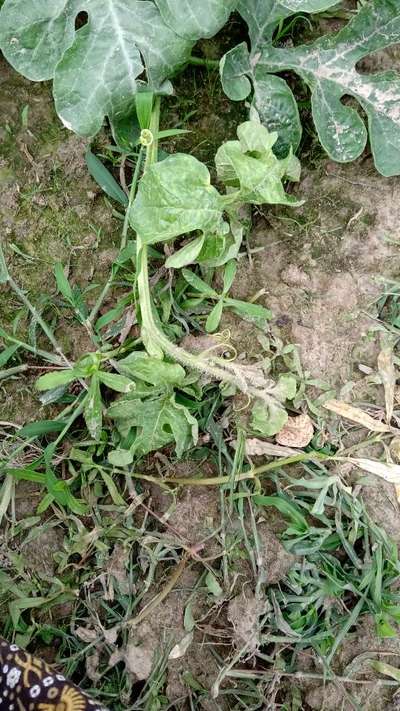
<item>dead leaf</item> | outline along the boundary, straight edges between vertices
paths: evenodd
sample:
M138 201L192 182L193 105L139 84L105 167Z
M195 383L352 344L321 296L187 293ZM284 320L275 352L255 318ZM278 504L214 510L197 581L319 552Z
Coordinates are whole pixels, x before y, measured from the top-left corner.
M349 460L358 467L383 479L393 484L400 485L400 465L361 458L349 458Z
M392 346L388 344L380 351L378 358L378 370L384 387L385 395L386 415L387 423L390 424L393 414L393 413L396 379L393 357L393 351Z
M289 417L287 423L283 428L276 436L276 442L280 445L289 447L302 448L306 447L312 440L314 433L314 427L311 419L306 413L295 417Z
M88 675L89 679L95 683L97 683L101 677L101 673L99 671L100 656L98 651L94 651L94 653L86 657L85 662L87 677Z
M99 636L98 632L94 630L83 627L78 627L75 631L75 635L81 640L86 643L89 644L97 640Z
M274 457L284 457L299 454L298 450L287 447L285 447L255 438L251 439L247 439L245 446L247 456L262 456L262 455Z
M193 640L193 635L195 634L191 631L183 637L183 638L179 643L174 646L169 655L169 659L179 659L183 657L186 653L190 646Z
M362 410L342 401L335 400L333 399L323 404L323 407L336 414L360 425L371 431L384 433L385 432L390 432L391 428L387 425L373 418Z

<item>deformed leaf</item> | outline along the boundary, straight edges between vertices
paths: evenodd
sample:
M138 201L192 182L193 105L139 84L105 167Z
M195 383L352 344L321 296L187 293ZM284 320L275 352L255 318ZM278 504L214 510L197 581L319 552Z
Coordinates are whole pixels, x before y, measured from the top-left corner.
M162 241L168 241L197 229L203 232L216 232L222 228L223 221L222 217L223 209L222 199L218 192L211 184L210 174L206 166L192 156L183 154L175 154L148 169L140 182L139 189L130 213L130 223L139 235L143 243L152 244Z
M256 121L249 121L240 125L237 131L239 140L227 142L221 146L216 155L216 165L219 178L230 188L237 188L240 192L240 198L245 202L256 204L268 203L273 204L281 204L300 205L303 203L293 196L286 194L282 182L283 178L289 174L292 179L299 178L300 172L298 160L291 154L283 160L278 159L272 151L278 137L278 133L271 133L260 123Z
M275 436L285 425L288 419L288 414L282 405L278 401L271 397L271 400L269 404L258 400L254 405L252 411L252 418L251 423L254 429L267 437Z
M180 457L189 446L196 444L198 436L198 427L196 419L190 415L189 410L185 407L176 403L174 396L164 396L158 399L142 401L132 400L121 400L110 407L107 414L114 419L127 421L130 427L137 428L136 438L130 450L138 457L161 448L175 441L176 454Z
M133 352L124 359L117 362L118 369L122 374L134 379L141 380L154 386L177 385L182 383L185 378L185 370L178 364L172 364L149 356L144 352Z
M84 416L85 420L90 436L97 441L100 439L102 428L103 405L101 397L100 387L100 383L98 375L94 374L91 379L88 393L85 401Z
M209 315L206 322L206 331L209 333L213 333L218 329L222 316L223 308L224 304L221 298L215 305Z

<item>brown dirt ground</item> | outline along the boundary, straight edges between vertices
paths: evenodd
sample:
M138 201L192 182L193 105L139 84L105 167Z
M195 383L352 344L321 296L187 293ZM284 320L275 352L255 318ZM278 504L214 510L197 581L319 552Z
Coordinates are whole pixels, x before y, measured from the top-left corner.
M305 170L295 193L305 198L305 205L297 211L275 210L257 214L249 245L253 251L252 261L242 258L235 288L236 297L247 299L263 288L265 292L260 300L274 311L272 331L286 342L298 344L303 366L310 376L327 382L337 392L350 383L350 398L356 401L371 398L381 406L381 394L367 382L359 364L375 369L380 337L376 330L376 300L382 291L381 279L398 277L400 270L400 179L384 179L376 174L369 155L350 165L337 165L325 158ZM0 136L2 143L0 168L0 229L13 273L35 302L42 294L55 294L51 271L56 260L70 261L72 278L83 285L101 282L109 268L118 242L118 228L96 186L87 175L83 155L86 144L60 127L53 111L49 88L24 82L2 63L0 67ZM179 673L184 668L208 688L218 674L218 665L209 649L210 631L217 637L216 646L222 654L225 637L239 648L245 638L256 644L262 604L255 596L255 581L239 560L228 610L221 611L217 600L210 610L201 598L194 603L194 617L205 619L184 657L168 664L167 696L174 701L183 696ZM187 635L182 619L192 590L199 580L199 573L190 569L157 615L134 629L123 660L135 681L147 677L155 652L166 639L171 647L179 643ZM195 543L212 535L219 520L219 496L209 491L199 494L188 489L176 503L157 491L151 491L153 506L179 537ZM31 392L32 379L29 375L0 388L1 419L21 424L41 414ZM400 653L399 641L383 641L374 637L372 621L366 619L343 645L339 665L343 674L361 653L373 651ZM375 517L400 544L400 511L391 486L378 483L363 492ZM270 582L281 580L291 561L266 523L260 523L261 548ZM351 708L338 690L315 683L301 686L308 709ZM232 339L240 354L255 356L260 348L251 325L238 325L227 317L225 325L232 327ZM378 686L368 698L362 689L357 696L362 707L371 711L390 708L388 699ZM11 323L19 306L4 287L1 292L0 319L2 325ZM59 544L56 531L48 530L40 543L48 561ZM212 558L222 554L223 544L216 534L208 540L206 551ZM379 56L379 68L400 66L399 55L393 52ZM74 357L85 349L65 326L65 339ZM32 565L49 576L54 570L31 558ZM28 127L21 126L21 110L29 104ZM216 711L224 706L204 699L204 708ZM385 661L398 667L398 657L384 657ZM160 586L158 580L148 594L149 601ZM29 258L25 259L12 250L13 244ZM305 655L305 671L314 668ZM22 491L21 502L27 516L26 499ZM211 118L218 125L221 118L214 113Z

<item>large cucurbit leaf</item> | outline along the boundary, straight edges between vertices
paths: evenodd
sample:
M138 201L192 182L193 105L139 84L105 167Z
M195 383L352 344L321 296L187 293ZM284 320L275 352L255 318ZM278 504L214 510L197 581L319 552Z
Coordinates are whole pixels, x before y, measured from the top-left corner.
M190 155L175 154L148 169L140 182L139 189L130 214L130 223L140 236L143 243L152 244L162 241L168 241L197 229L203 232L217 232L223 228L223 210L222 199L217 190L211 185L209 172L206 166Z
M285 91L281 87L281 102L273 107L274 81L270 73L293 70L310 86L314 120L321 143L332 159L341 162L352 161L360 155L365 147L368 135L364 122L354 106L343 103L344 98L349 96L358 101L367 115L370 141L377 169L385 176L399 175L400 171L400 77L393 72L362 74L356 68L358 62L366 56L400 41L400 4L391 0L372 0L364 6L346 27L337 34L321 38L309 44L293 48L276 48L272 42L274 31L280 21L294 12L326 9L331 3L297 0L240 0L238 8L248 25L253 48L248 58L242 58L243 76L252 80L255 90L254 106L267 126L279 132L283 146L291 139L293 148L299 137L297 121L294 137L288 134L287 109L293 103L289 86ZM245 85L237 65L233 77L231 69L232 61L227 59L221 65L223 83L231 97ZM240 50L236 48L236 58L240 58Z
M81 135L93 136L100 128L105 116L120 120L131 111L139 80L146 81L156 91L166 93L171 92L171 85L166 80L188 61L195 39L216 33L227 19L237 0L208 0L208 6L193 0L185 0L189 11L182 13L182 1L175 5L171 0L159 3L168 21L164 19L153 0L47 0L6 0L0 12L0 46L5 56L15 69L31 79L39 81L54 78L54 92L57 110L65 125ZM87 13L87 23L79 29L74 29L79 13Z
M108 415L121 423L124 429L128 427L137 429L135 439L130 452L136 456L142 456L152 451L158 450L174 441L177 456L182 456L183 452L189 447L196 444L198 436L198 427L196 419L192 416L187 408L176 403L174 396L165 396L159 399L140 401L136 400L122 399L111 406L108 411Z
M218 31L227 21L231 13L237 6L239 0L155 0L156 3L165 22L179 35L184 38L196 41L201 38L212 38Z

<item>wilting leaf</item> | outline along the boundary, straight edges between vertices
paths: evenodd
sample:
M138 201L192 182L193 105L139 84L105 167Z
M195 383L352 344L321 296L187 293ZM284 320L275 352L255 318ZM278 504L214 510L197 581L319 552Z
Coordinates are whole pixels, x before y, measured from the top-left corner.
M271 398L271 402L267 405L265 402L257 401L254 405L252 411L252 418L251 423L253 428L265 436L268 437L275 435L284 427L288 419L288 414L282 405L278 401Z
M182 383L185 377L185 370L178 364L173 364L150 357L144 352L134 352L122 360L118 361L117 366L119 371L123 374L135 379L150 383L155 386L176 385Z
M394 398L396 379L393 356L393 348L391 344L385 344L378 357L378 369L384 388L385 393L386 415L387 423L390 424L393 414Z
M136 438L131 448L131 453L140 456L159 449L175 441L175 447L178 457L190 446L196 444L198 435L198 428L197 421L190 414L187 408L176 403L174 396L164 396L158 399L142 401L132 400L121 400L110 407L107 414L114 419L127 421L130 427L137 428Z

